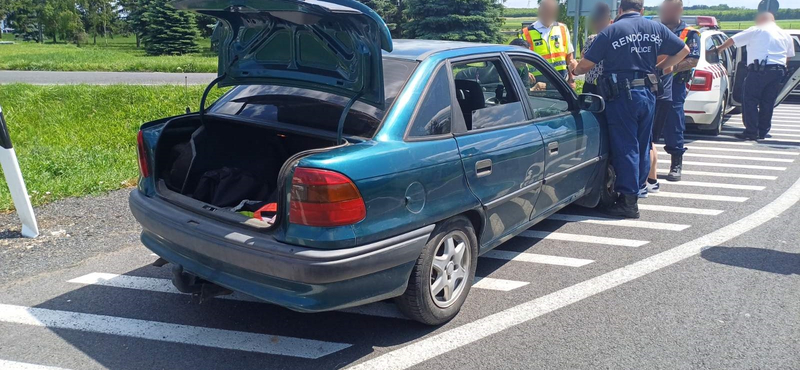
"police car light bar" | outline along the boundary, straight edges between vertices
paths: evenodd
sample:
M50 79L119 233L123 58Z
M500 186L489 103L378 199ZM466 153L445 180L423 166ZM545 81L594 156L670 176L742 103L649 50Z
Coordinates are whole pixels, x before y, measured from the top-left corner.
M700 27L704 27L717 29L719 28L718 23L715 17L711 16L697 16L696 21L697 26Z

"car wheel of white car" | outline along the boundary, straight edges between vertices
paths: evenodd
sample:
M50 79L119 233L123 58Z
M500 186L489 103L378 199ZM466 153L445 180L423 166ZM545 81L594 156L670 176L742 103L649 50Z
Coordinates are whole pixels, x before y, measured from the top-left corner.
M406 292L395 300L400 310L411 319L430 325L443 324L456 316L467 297L474 279L478 253L478 244L472 224L466 217L458 216L445 221L437 226L418 259L412 271Z
M726 104L727 100L727 93L723 96L718 113L712 122L712 128L709 132L714 136L718 136L721 132L724 121L725 112L727 108Z

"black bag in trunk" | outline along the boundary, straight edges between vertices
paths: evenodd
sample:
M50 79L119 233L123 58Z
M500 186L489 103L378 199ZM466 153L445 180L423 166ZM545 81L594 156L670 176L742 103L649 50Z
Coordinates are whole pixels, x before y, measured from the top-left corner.
M203 174L199 180L192 197L198 200L220 207L231 207L237 205L244 199L252 199L259 196L264 183L258 180L254 175L239 168L224 167L220 169L208 171Z

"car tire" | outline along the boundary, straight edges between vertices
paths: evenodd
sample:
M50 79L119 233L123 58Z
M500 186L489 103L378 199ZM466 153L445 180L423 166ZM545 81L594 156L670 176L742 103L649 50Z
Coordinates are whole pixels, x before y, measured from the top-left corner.
M410 276L408 286L404 294L394 299L398 308L409 318L428 325L439 325L447 322L457 315L467 297L474 280L478 254L478 244L473 225L466 217L456 216L437 225L417 260Z
M604 178L604 186L601 193L600 200L598 207L603 208L609 207L615 203L618 197L618 195L614 190L616 178L616 173L614 167L609 163L606 168L606 172Z
M720 135L724 121L725 112L726 108L726 104L727 94L726 94L723 99L720 106L719 111L715 118L712 122L712 129L708 131L711 135L716 136Z

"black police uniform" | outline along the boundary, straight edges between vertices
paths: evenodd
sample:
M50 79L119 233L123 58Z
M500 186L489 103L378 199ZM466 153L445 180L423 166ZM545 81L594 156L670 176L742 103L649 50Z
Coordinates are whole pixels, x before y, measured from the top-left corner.
M599 85L612 87L611 97L607 93L606 114L609 130L611 162L617 173L615 190L621 194L621 201L631 207L635 207L640 185L645 183L650 167L649 154L654 114L655 96L645 81L649 74L656 74L657 55L675 55L684 48L684 42L662 24L644 18L638 13L627 13L618 17L614 23L598 34L597 38L585 55L586 59L595 63L604 62L604 71ZM634 217L638 217L638 209Z

